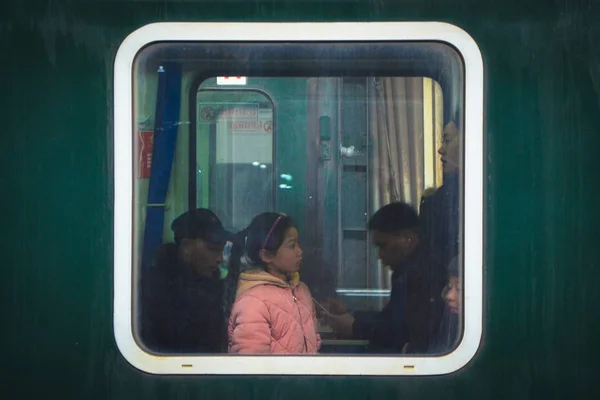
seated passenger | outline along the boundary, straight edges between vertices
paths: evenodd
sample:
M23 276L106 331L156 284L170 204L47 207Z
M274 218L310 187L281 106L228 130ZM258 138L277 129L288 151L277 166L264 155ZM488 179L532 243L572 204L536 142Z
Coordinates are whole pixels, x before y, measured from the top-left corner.
M175 243L167 243L157 249L152 267L142 272L142 316L141 333L144 344L151 350L168 353L210 353L225 352L227 348L226 319L223 302L223 283L220 277L219 264L222 260L224 244L232 237L223 227L217 216L208 209L196 209L183 214L173 221L171 228L174 233Z
M455 257L450 263L448 267L448 280L447 284L442 292L442 297L446 304L442 318L440 328L437 335L430 348L430 353L440 354L449 352L455 346L460 333L462 309L462 285L459 278L459 274L458 259Z
M370 340L370 351L390 353L426 353L439 326L443 305L442 300L439 295L444 285L445 274L437 272L424 245L421 244L418 215L410 205L403 203L392 203L383 207L372 216L369 222L369 229L372 233L373 241L379 250L378 255L384 265L389 266L393 272L392 277L391 299L381 312L357 312L353 315L347 312L339 315L331 308L327 318L332 328L342 336Z
M263 213L254 218L246 230L241 232L232 249L230 271L239 271L241 263L245 265L241 272L235 300L229 322L229 353L251 353L293 354L316 353L320 346L320 340L311 293L306 285L299 281L299 271L302 258L302 251L298 242L298 232L291 219L283 214L273 213Z

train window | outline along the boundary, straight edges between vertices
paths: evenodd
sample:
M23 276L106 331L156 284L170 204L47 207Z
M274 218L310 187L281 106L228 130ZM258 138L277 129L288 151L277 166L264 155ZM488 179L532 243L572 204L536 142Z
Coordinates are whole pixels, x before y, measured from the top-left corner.
M480 343L482 326L483 70L481 55L474 41L460 29L444 23L235 24L225 23L150 24L131 34L120 47L115 62L115 214L114 218L115 248L114 326L117 345L126 359L138 368L151 373L180 374L411 375L443 374L458 370L474 356Z

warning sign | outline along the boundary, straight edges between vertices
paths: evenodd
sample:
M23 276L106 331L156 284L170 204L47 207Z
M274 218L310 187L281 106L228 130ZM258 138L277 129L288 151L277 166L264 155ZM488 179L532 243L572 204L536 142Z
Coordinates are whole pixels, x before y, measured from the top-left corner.
M215 109L209 106L205 106L207 107L202 108L200 114L201 119L205 121L209 122L214 120L216 115Z
M223 125L227 127L227 131L231 134L265 135L271 135L273 128L273 110L264 108L258 110L258 116L256 121L229 121L225 120Z
M198 113L199 117L198 122L205 124L210 124L216 121L241 122L259 122L259 103L198 103Z
M228 126L230 131L235 133L240 132L254 132L262 130L262 125L263 125L262 121L260 122L231 122Z
M256 133L258 134L271 133L272 129L272 120L266 120L268 121L248 122L232 122L228 124L229 131L232 133Z
M149 179L151 174L151 170L153 147L153 131L138 131L138 179Z
M216 127L216 162L219 164L226 164L230 163L239 164L271 164L273 153L274 115L272 108L259 108L258 120L253 122L233 121L217 118Z
M265 132L271 133L272 131L273 125L272 120L269 120L264 123L264 128Z

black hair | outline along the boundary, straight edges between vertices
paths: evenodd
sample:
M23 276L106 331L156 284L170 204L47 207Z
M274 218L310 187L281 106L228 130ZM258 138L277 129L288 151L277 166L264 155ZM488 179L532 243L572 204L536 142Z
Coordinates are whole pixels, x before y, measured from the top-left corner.
M459 275L458 255L457 257L456 255L450 262L447 267L447 272L448 278L454 277L458 277Z
M410 229L418 232L419 224L419 217L413 207L406 203L400 202L397 202L388 204L379 209L370 219L368 225L368 229L371 231L377 231L390 234L398 234L404 230Z
M459 110L456 110L448 119L447 117L444 126L445 126L450 123L454 123L457 129L457 132L460 134L462 122L461 117L461 113L460 115Z
M444 126L453 121L460 132L462 124L462 107L456 102L458 97L454 96L444 96L443 113L443 122Z
M290 217L280 213L267 212L258 215L252 220L248 227L236 234L234 240L229 260L228 273L225 284L225 302L226 306L225 313L226 318L228 318L234 301L237 288L237 284L241 270L241 259L245 254L253 266L266 268L265 264L260 257L260 253L263 249L272 253L276 252L283 243L286 231L290 228L295 227L295 224Z
M290 217L283 214L270 212L260 214L253 219L249 225L243 232L245 232L244 243L234 243L234 248L232 248L232 256L231 260L235 261L236 257L233 257L235 246L239 244L240 257L245 253L253 265L259 266L260 265L264 266L264 263L260 257L260 250L265 250L273 253L277 251L282 244L287 230L295 225Z

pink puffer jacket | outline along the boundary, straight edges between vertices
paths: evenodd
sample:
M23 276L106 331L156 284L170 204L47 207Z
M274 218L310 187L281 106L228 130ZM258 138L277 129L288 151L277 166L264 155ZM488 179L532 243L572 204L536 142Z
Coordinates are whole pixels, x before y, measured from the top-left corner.
M321 340L317 330L317 323L311 293L305 284L299 281L299 275L295 272L289 284L263 270L253 270L240 274L236 296L229 322L229 353L252 354L262 353L285 354L317 353Z

